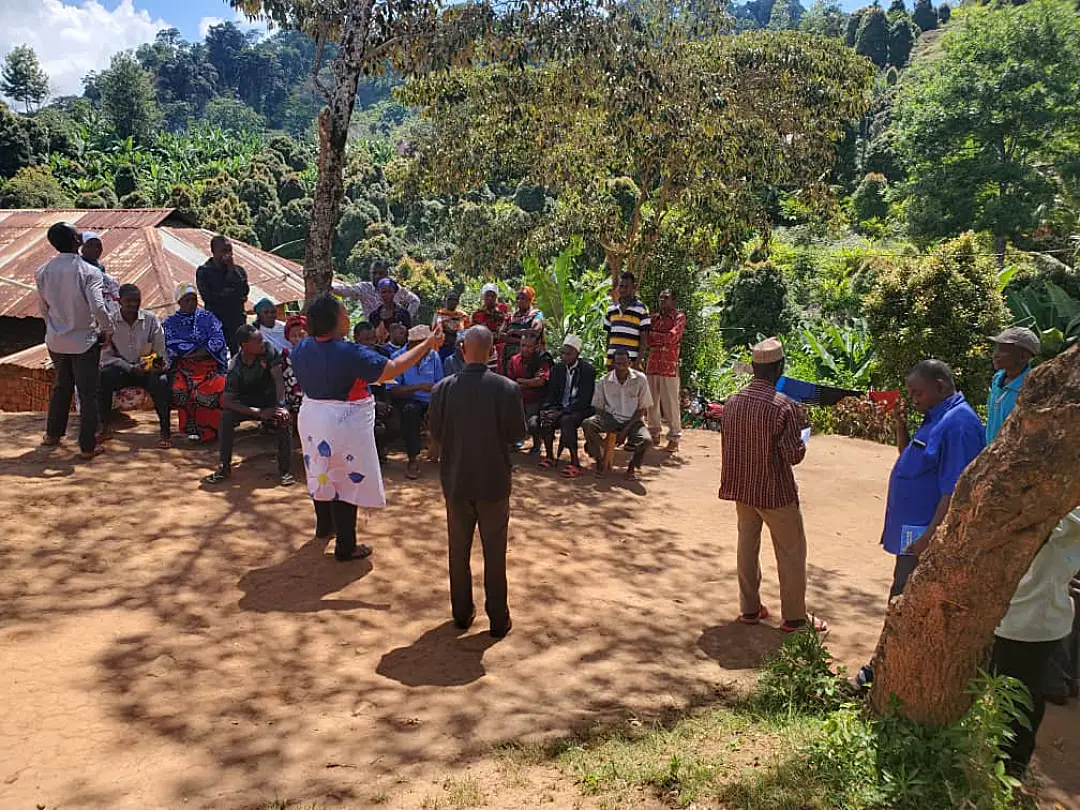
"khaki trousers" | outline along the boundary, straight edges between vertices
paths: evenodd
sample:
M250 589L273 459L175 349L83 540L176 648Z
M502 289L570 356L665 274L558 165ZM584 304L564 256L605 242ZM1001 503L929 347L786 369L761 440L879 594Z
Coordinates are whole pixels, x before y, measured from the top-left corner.
M760 557L762 523L769 527L777 563L781 597L781 611L783 620L802 621L806 619L805 595L807 542L800 508L797 502L775 509L762 509L740 502L736 502L738 525L737 561L741 612L748 615L757 613L761 606L759 593L761 578Z
M648 413L648 424L653 441L659 441L662 430L662 422L668 424L668 441L678 441L681 435L680 378L655 375L649 375L647 379L653 404Z

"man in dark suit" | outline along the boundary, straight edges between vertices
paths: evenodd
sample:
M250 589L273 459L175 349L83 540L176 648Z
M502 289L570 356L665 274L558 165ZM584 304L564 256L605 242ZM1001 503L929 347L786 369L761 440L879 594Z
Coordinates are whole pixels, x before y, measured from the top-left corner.
M554 366L549 381L547 399L540 412L540 428L547 456L539 463L542 470L555 466L564 446L569 450L570 462L563 470L563 475L569 478L576 478L582 474L578 453L578 429L584 420L593 414L592 402L594 393L596 374L594 365L580 357L581 339L574 335L566 335L561 350L561 361ZM553 452L554 438L556 429L560 430L560 443L558 453Z
M483 325L467 330L462 350L466 364L457 374L443 379L432 390L428 418L430 434L441 448L441 482L446 504L449 540L449 567L452 614L456 626L463 631L470 627L476 614L472 594L470 557L474 531L479 523L484 562L485 607L492 637L502 638L512 629L507 600L506 558L511 482L510 446L526 437L527 429L519 386L509 379L489 371L487 365L495 336Z

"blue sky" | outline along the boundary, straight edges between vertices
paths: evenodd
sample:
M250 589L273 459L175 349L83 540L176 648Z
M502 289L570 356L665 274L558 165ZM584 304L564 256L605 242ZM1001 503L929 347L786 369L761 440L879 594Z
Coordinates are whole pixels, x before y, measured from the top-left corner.
M118 51L136 48L143 43L153 41L156 31L168 27L178 28L185 39L198 40L212 24L232 19L246 26L246 22L222 0L0 0L0 59L16 46L26 44L34 48L49 77L53 95L81 94L81 80L86 73L107 67L111 56ZM842 7L849 10L865 4L865 0L839 0ZM806 6L813 0L801 0Z

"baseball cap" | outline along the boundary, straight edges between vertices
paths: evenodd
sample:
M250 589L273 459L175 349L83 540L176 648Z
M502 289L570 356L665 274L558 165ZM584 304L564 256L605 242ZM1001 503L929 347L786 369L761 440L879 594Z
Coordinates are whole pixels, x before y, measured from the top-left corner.
M1038 355L1041 347L1040 339L1034 331L1025 327L1010 327L990 339L994 343L1015 345L1027 351L1033 356Z

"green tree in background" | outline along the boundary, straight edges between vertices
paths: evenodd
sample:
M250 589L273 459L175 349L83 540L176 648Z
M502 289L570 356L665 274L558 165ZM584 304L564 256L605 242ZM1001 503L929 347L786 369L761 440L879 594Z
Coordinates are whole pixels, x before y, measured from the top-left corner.
M664 21L681 18L671 10L659 23L625 15L621 48L609 65L598 59L572 59L517 71L494 68L454 71L410 83L398 92L404 102L417 106L434 127L420 143L414 166L423 193L462 195L492 177L517 177L552 190L575 230L602 247L612 276L625 268L641 275L666 219L678 211L688 242L696 246L703 263L723 244L742 240L746 228L761 217L764 192L769 185L812 185L832 167L845 122L865 111L873 68L837 41L811 40L790 32L756 32L700 39Z
M1038 225L1041 209L1052 204L1061 185L1053 168L1074 154L1080 131L1080 20L1070 0L1036 0L1020 6L965 6L961 19L942 33L943 57L911 67L901 80L894 114L895 146L910 175L905 191L910 228L918 237L941 238L970 229L991 232L996 239L995 250L1003 262L1006 241Z
M888 56L888 64L899 69L905 67L909 60L916 41L916 28L907 14L903 13L892 18L889 25Z
M266 119L249 106L239 100L221 97L215 97L206 104L204 116L207 123L213 126L238 132L263 132L266 127Z
M724 299L719 309L719 317L724 343L729 347L739 347L752 343L760 336L774 336L786 332L792 324L792 313L788 297L787 284L781 271L770 262L744 266L724 289Z
M30 166L21 169L0 188L0 208L53 208L70 207L72 200L63 191L60 185L46 166Z
M855 47L863 17L868 9L860 8L854 11L848 16L844 30L844 44L851 48Z
M889 23L885 11L878 6L871 6L863 10L855 40L855 48L857 53L868 58L880 68L884 68L889 62Z
M938 28L938 13L935 9L931 0L915 0L912 17L915 23L923 31L932 30Z
M41 67L36 54L32 47L25 45L20 45L13 48L5 58L0 75L0 94L23 104L27 113L41 105L49 95L49 77Z
M816 0L801 18L799 25L800 30L811 34L836 38L843 37L848 18L837 3L826 0Z
M93 78L93 85L100 98L101 109L117 135L122 138L148 139L161 125L161 118L150 73L143 69L131 52L121 52L112 57L109 68Z
M798 0L775 0L770 15L768 27L773 30L787 30L799 28L799 23L806 11Z
M878 271L874 286L865 300L866 317L876 350L881 381L886 386L900 386L910 368L920 360L934 356L949 363L956 374L959 387L971 402L985 402L991 368L986 338L996 333L1006 321L1007 315L997 284L997 275L993 260L984 254L973 234L966 234L934 249L930 254L894 262Z

